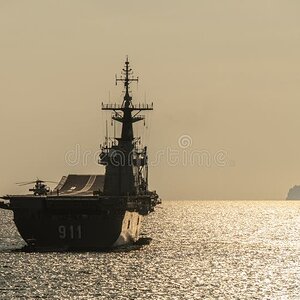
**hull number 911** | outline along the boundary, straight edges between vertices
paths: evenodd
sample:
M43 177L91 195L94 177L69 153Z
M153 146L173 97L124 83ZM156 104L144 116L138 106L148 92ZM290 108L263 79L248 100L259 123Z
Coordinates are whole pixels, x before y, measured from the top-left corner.
M82 237L82 230L81 225L59 225L58 228L59 238L62 239L81 239Z

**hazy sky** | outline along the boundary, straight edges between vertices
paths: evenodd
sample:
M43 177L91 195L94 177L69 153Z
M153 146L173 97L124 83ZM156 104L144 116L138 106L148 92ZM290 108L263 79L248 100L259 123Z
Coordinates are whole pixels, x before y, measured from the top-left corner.
M242 0L137 1L63 0L0 0L0 94L1 112L0 123L1 143L0 170L0 194L24 191L13 183L37 178L56 180L69 173L103 173L103 167L98 165L94 157L103 139L105 116L100 110L100 102L120 101L122 89L114 86L114 75L120 71L127 54L140 81L139 87L133 86L134 100L154 102L156 108L147 124L150 135L148 143L151 162L150 175L151 187L156 189L163 199L283 199L290 187L300 182L300 1ZM67 157L77 148L79 164L65 162ZM177 141L184 135L192 142L188 148L180 148ZM188 160L197 151L205 160L192 163ZM154 160L158 153L162 154L158 163ZM173 159L180 158L179 164Z

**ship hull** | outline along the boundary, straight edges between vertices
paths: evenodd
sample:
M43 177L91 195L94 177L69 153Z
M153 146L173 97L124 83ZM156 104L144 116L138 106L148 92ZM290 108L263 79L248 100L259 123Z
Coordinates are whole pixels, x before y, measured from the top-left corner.
M65 200L62 210L53 204L62 202L59 200L48 204L46 199L34 199L35 207L32 207L30 199L19 199L17 201L12 200L14 215L14 221L19 232L22 237L29 246L35 248L45 248L69 250L75 250L102 249L120 246L136 242L139 237L141 225L142 217L138 212L126 210L117 206L114 208L100 205L96 201L92 201L80 199L76 200L78 209L74 209L74 200ZM84 211L80 211L80 203L91 208ZM69 205L65 204L70 201Z
M55 190L45 195L9 195L1 197L6 201L0 201L0 208L12 210L14 214L14 222L20 234L30 249L63 250L92 250L105 249L133 243L139 239L142 218L150 213L159 202L158 195L154 192L133 196L109 196L102 193L104 175L70 175L63 177Z

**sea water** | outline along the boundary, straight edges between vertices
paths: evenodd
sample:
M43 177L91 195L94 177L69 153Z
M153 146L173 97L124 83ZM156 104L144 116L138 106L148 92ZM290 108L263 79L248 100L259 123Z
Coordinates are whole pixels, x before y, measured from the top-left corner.
M294 201L165 201L156 211L144 220L142 233L144 238L153 240L149 243L122 248L107 252L60 253L27 253L16 250L21 248L23 243L13 223L12 212L0 210L0 299L300 299L300 202Z

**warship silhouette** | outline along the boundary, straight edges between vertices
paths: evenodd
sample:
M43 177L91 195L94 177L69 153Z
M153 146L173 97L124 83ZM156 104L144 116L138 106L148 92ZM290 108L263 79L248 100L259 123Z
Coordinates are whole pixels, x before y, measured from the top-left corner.
M144 120L145 116L140 112L153 110L153 104L134 104L131 97L130 84L139 80L133 74L127 57L121 76L116 78L116 84L121 81L124 85L124 97L121 104L102 104L102 110L111 112L111 119L122 124L119 137L110 138L106 135L104 144L100 146L99 164L105 165L105 175L64 175L53 191L50 190L45 181L38 179L28 195L8 195L1 197L0 208L13 211L15 225L29 248L34 249L44 248L68 250L103 249L133 243L139 239L140 230L143 217L154 211L154 207L161 202L157 192L148 190L148 164L147 147L142 146L140 138L134 136L133 124Z

